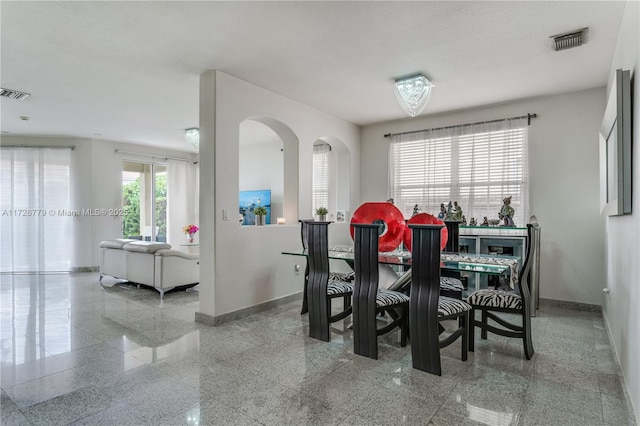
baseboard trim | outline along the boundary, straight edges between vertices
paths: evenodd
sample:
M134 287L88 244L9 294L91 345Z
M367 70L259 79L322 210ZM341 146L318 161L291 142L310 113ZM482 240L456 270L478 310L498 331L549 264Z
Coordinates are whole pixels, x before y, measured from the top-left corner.
M99 272L99 266L81 266L79 267L71 267L70 269L70 273L88 273Z
M200 312L195 312L195 321L212 326L218 326L225 323L236 320L261 312L275 308L302 299L302 291L288 296L266 302L253 306L217 316L213 316Z
M603 308L603 317L605 324L607 334L610 344L613 349L613 353L619 370L620 370L620 379L622 383L622 387L627 407L629 407L631 420L630 424L634 425L638 423L636 420L638 417L636 413L636 407L634 407L629 389L629 385L620 361L619 353L613 336L608 318L606 309Z
M581 311L602 313L602 306L600 305L591 304L560 300L540 298L540 306L549 306L561 308Z

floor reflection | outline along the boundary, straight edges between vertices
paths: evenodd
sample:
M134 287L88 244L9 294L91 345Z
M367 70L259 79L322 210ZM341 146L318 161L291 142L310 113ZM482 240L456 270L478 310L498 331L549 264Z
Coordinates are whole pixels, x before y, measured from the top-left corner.
M50 275L1 275L0 286L2 424L216 424L271 425L316 423L327 424L395 424L401 421L417 424L449 425L454 424L512 425L519 424L634 424L627 405L620 375L601 314L544 305L533 320L535 355L531 361L524 360L520 341L490 335L489 340L476 339L477 348L466 363L460 360L458 343L441 350L443 376L434 376L411 368L411 347L401 348L396 333L380 337L378 361L354 355L352 335L347 321L334 324L330 343L309 339L307 315L301 316L299 301L213 328L193 321L198 307L198 291L168 293L161 302L156 291L114 281L102 287L98 283L98 274Z

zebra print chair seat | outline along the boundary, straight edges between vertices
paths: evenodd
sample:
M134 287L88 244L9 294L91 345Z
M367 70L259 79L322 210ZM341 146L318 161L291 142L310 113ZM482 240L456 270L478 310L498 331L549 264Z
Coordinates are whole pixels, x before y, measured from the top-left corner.
M396 305L398 305L409 302L409 296L399 292L387 290L379 290L376 296L376 307L379 308Z
M465 289L460 279L452 277L444 276L440 276L440 289L442 290L459 291L461 292Z
M475 292L469 296L468 301L471 304L477 306L512 309L522 309L522 300L521 296L514 292L501 290L487 289L483 289Z
M353 284L346 282L334 280L335 281L330 281L327 287L327 295L330 296L347 295L353 293L354 288Z
M529 277L534 249L536 245L537 232L532 224L527 224L527 239L525 255L523 265L519 275L518 286L514 291L506 291L495 289L481 289L471 294L467 299L468 303L472 306L469 339L469 350L474 352L475 327L479 327L481 331L481 339L487 339L488 332L507 337L522 339L523 343L525 356L528 361L534 353L531 331ZM517 323L510 322L498 315L500 313L518 314L522 320ZM475 319L475 314L478 310L482 312L481 322ZM493 321L496 325L490 324L489 320Z
M329 282L338 281L342 282L351 283L355 280L355 272L350 272L345 273L337 272L330 272L329 275Z
M466 311L469 311L473 308L469 304L459 299L442 296L440 296L438 302L438 316L439 318L443 317L454 316L458 315Z

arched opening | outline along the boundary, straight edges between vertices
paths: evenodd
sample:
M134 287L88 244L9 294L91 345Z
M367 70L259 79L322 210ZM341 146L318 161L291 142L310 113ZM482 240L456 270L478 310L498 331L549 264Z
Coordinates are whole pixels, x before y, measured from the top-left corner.
M351 181L351 155L349 150L343 142L334 137L320 137L314 142L313 157L312 200L312 215L315 215L317 207L325 207L329 210L328 219L339 221L346 219L343 215L350 211Z
M254 205L258 202L266 205L266 193L270 196L269 204L270 212L268 219L268 224L275 224L277 219L281 217L286 219L288 223L296 223L298 216L298 140L294 133L284 124L270 117L254 116L246 119L240 123L239 132L239 184L240 196L238 221L243 224L253 224L252 220L253 216L247 207L247 203ZM240 215L244 215L242 223Z

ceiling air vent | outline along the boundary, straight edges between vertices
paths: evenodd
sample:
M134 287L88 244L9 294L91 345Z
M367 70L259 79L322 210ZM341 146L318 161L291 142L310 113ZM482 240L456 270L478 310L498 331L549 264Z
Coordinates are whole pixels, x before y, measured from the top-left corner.
M578 30L556 35L549 37L554 40L554 50L558 51L572 48L580 46L586 42L586 35L588 28L583 28Z
M28 93L22 92L15 90L10 89L0 88L0 96L2 97L19 100L23 100L30 96L30 94Z

